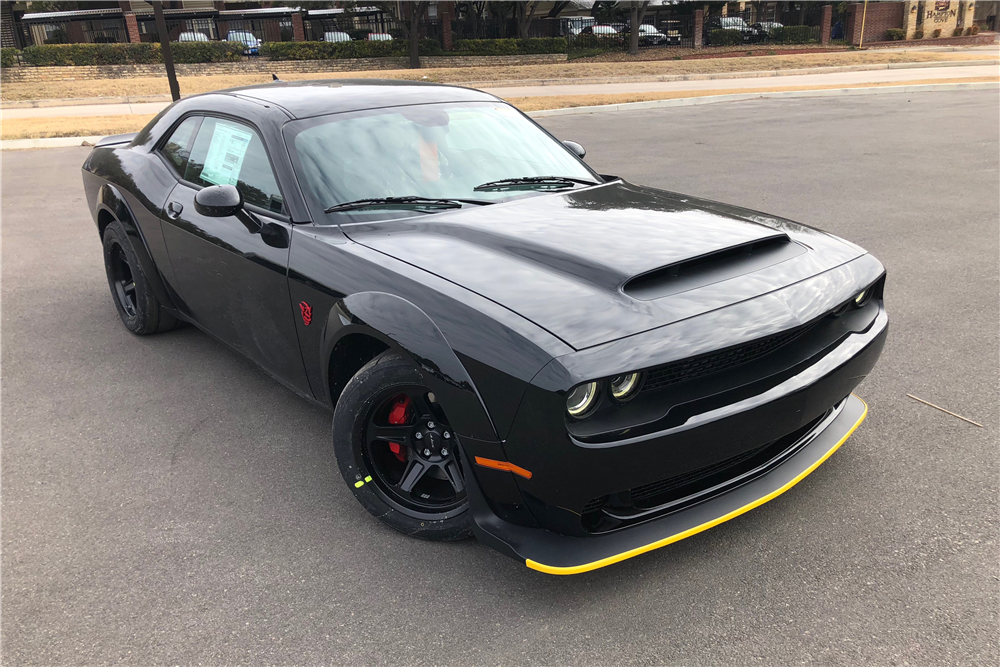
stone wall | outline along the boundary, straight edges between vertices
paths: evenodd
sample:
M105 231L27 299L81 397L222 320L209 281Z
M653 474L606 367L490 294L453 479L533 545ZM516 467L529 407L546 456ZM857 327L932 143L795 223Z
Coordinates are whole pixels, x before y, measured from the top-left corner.
M408 58L373 58L300 61L271 61L258 59L234 63L178 64L175 68L178 76L203 76L284 73L321 73L351 71L405 69L408 67ZM116 79L166 76L162 64L144 65L115 65L60 67L40 67L22 66L3 68L0 72L0 82L5 83L62 81L67 80ZM512 56L425 56L421 58L422 67L427 68L505 66L563 63L568 57L564 54L531 54Z

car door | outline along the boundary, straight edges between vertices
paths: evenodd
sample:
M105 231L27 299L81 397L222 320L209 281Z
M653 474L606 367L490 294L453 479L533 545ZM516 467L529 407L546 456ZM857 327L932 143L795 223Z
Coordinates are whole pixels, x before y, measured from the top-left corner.
M235 119L207 116L190 116L179 124L159 150L179 180L169 196L160 222L181 308L198 324L258 363L281 381L311 395L302 364L287 279L291 226L267 151L256 129ZM196 211L194 196L205 186L234 184L244 198L244 211L234 216L210 217ZM193 132L189 148L176 148Z

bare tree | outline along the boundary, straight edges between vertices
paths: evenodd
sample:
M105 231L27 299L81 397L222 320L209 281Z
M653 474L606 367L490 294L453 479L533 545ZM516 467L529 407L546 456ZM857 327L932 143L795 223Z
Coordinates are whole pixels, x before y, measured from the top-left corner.
M411 2L390 1L370 3L385 13L390 14L398 25L406 25L406 20L404 6L408 8L410 13L408 18L409 26L406 30L407 34L409 51L409 67L418 70L421 66L419 54L419 23L426 11L429 4L429 1Z
M639 31L644 15L649 4L649 0L641 1L633 1L629 2L630 14L629 44L628 55L638 55L639 40L640 36Z
M533 2L514 2L517 23L518 35L519 39L526 39L528 34L528 30L533 19L537 8L540 3L537 0Z

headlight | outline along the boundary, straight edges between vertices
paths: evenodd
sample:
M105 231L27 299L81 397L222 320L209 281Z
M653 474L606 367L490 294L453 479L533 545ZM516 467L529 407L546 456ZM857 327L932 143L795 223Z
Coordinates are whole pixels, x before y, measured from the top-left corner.
M567 410L570 416L577 418L584 416L594 405L599 394L599 387L597 382L590 382L578 386L571 390L567 399Z
M641 383L641 373L632 373L614 377L610 383L612 396L615 400L624 402L634 397Z
M854 305L859 308L860 308L866 305L871 295L872 288L866 288L856 295L854 299Z

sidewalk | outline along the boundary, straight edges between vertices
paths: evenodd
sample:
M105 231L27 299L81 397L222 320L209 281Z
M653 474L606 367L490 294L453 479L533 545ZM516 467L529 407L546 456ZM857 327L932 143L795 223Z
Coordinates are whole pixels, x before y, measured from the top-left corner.
M886 83L924 79L957 79L1000 75L1000 59L984 58L983 60L865 65L789 70L774 70L716 74L688 74L647 77L618 77L611 79L542 80L527 82L508 82L522 85L499 85L495 82L472 81L459 84L480 89L504 98L523 97L630 93L712 90L738 90L800 86L847 86L871 83ZM76 104L71 101L61 106L54 100L37 100L38 107L24 108L25 103L4 105L0 112L0 119L103 116L156 114L170 103L168 95L158 99L146 97L134 102L121 98L115 103ZM995 55L995 50L983 56Z

